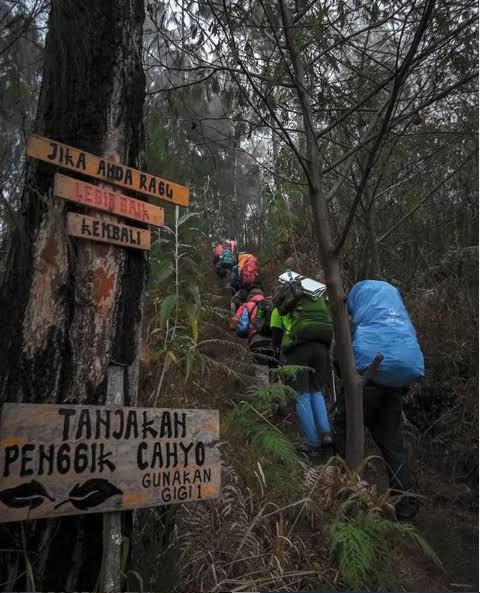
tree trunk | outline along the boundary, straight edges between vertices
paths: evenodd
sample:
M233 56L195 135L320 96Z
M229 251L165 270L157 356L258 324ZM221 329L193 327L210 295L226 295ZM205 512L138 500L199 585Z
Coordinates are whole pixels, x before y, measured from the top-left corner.
M336 351L345 390L345 399L347 419L346 452L346 461L352 469L357 469L364 457L363 387L363 381L356 368L352 347L346 297L338 257L335 253L329 224L328 207L319 189L319 178L320 162L319 154L316 160L311 160L313 166L311 172L314 182L310 192L310 197L319 248L319 258L325 273L325 280L333 319Z
M146 272L145 255L121 248L82 240L72 241L65 233L66 210L81 208L52 198L54 168L40 162L29 162L19 223L12 233L6 269L0 285L0 402L26 402L104 404L106 395L107 368L112 362L125 367L125 403L135 403L138 368L140 329ZM53 0L48 25L43 78L34 132L132 166L142 167L144 137L142 124L145 81L142 65L143 0L84 0L80 2ZM28 590L30 581L25 581L25 564L17 552L24 549L32 565L36 590L92 590L100 570L102 555L102 514L4 525L0 532L0 548L18 551L0 555L0 574L10 579L2 584L9 590ZM130 525L129 513L124 513L124 523Z
M364 457L363 385L363 378L357 373L352 347L346 299L338 256L335 251L329 220L329 208L324 194L322 194L320 181L321 157L316 138L310 97L306 91L308 87L304 68L298 48L291 17L286 1L280 0L280 7L286 40L295 75L295 83L302 111L306 140L306 156L303 165L309 184L309 194L319 250L319 259L324 269L328 295L333 319L337 355L345 389L345 398L347 418L346 461L352 469L357 469Z

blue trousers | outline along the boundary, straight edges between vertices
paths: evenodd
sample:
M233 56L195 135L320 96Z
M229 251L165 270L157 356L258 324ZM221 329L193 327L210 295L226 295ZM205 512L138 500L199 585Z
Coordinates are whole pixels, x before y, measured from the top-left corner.
M322 392L317 391L310 393L303 393L299 395L296 401L296 409L299 419L301 427L307 442L311 446L317 446L321 444L321 435L331 431L325 400Z

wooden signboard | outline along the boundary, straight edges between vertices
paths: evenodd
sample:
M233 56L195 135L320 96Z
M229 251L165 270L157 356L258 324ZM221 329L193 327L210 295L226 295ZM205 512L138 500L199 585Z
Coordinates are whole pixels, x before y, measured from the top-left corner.
M220 453L215 444L219 437L219 416L217 410L200 410L33 404L4 404L1 411L0 428L0 521L5 522L56 516L133 509L217 497L220 491Z
M129 226L115 222L95 218L90 216L69 212L67 215L67 234L80 238L96 241L114 244L119 246L145 250L150 250L151 242L150 231Z
M92 154L38 135L30 135L27 142L26 152L28 156L86 175L91 176L112 184L116 185L182 206L189 206L189 190L185 187L166 180Z
M54 195L60 198L82 204L97 209L110 212L123 217L147 223L154 226L163 226L164 222L164 212L163 208L124 195L99 186L97 186L60 174L56 174L54 184Z

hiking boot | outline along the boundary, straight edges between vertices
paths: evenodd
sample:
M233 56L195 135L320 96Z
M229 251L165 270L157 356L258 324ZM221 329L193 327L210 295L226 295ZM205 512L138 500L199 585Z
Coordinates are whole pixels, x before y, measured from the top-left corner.
M306 452L308 457L319 457L322 453L322 447L320 446L309 446L307 452Z
M421 504L418 498L410 496L404 496L396 503L395 508L396 517L398 521L409 521L413 520L420 510Z
M306 440L297 441L294 445L296 450L309 456L318 456L321 452L321 445L315 445L309 444Z

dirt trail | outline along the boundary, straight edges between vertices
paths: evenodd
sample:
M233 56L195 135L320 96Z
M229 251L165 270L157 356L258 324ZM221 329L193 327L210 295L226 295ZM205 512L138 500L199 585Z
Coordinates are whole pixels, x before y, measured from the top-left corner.
M425 485L420 478L421 493L427 498L424 508L415 521L415 525L432 546L440 558L447 572L443 576L430 562L415 551L405 557L405 566L402 583L408 591L478 591L478 517L476 513L461 510L454 501L444 500L440 502L436 501L435 482L446 481L442 475L436 475L434 481L430 480ZM299 429L294 407L291 403L286 417L276 419L277 426L294 440L299 439ZM218 295L222 299L227 314L229 309L229 295L224 283L214 276ZM386 473L379 465L369 477L377 482L379 486L385 488L387 484ZM309 459L315 465L325 463L334 453L333 449L326 449L319 455ZM225 350L221 348L214 348L212 354L228 364L229 360L225 358ZM367 454L377 454L371 441L367 439ZM424 469L417 464L416 471L421 476ZM230 339L241 343L241 340L230 334ZM448 489L448 485L443 484L442 489ZM227 329L220 326L218 331Z
M419 483L419 491L426 499L425 506L415 521L415 525L437 553L446 569L446 574L441 573L414 548L407 550L399 561L402 590L414 592L426 591L478 591L478 517L470 496L460 498L445 476L431 464L427 465L426 456L419 450L415 470ZM229 295L225 288L225 282L221 282L211 269L207 285L211 288L204 300L209 308L216 311L203 321L202 339L207 343L201 349L213 362L223 367L222 373L213 368L186 390L182 378L176 388L176 381L165 387L164 405L178 406L178 388L181 388L187 407L200 407L218 408L224 417L231 408L230 401L243 399L246 386L245 379L255 381L245 340L238 338L228 330L229 306ZM289 406L287 417L275 419L277 427L295 441L299 439L299 429L293 402ZM372 470L368 471L367 478L384 490L387 486L386 472L382 464L376 461ZM162 572L161 580L152 580L150 590L172 590L178 576L174 570L170 581L165 583L166 575ZM320 455L309 459L312 464L324 464L334 453L332 449L327 449ZM225 368L235 369L243 364L244 377L242 381L225 373ZM149 549L158 537L156 530L150 534L152 542L140 542L143 550ZM367 455L378 454L371 440L367 438ZM305 540L317 541L318 533L305 533ZM174 567L177 550L170 551L175 557L167 563ZM143 522L147 525L154 525L149 514ZM151 566L152 575L157 575L158 569L156 565ZM223 439L228 440L228 435L223 435Z

